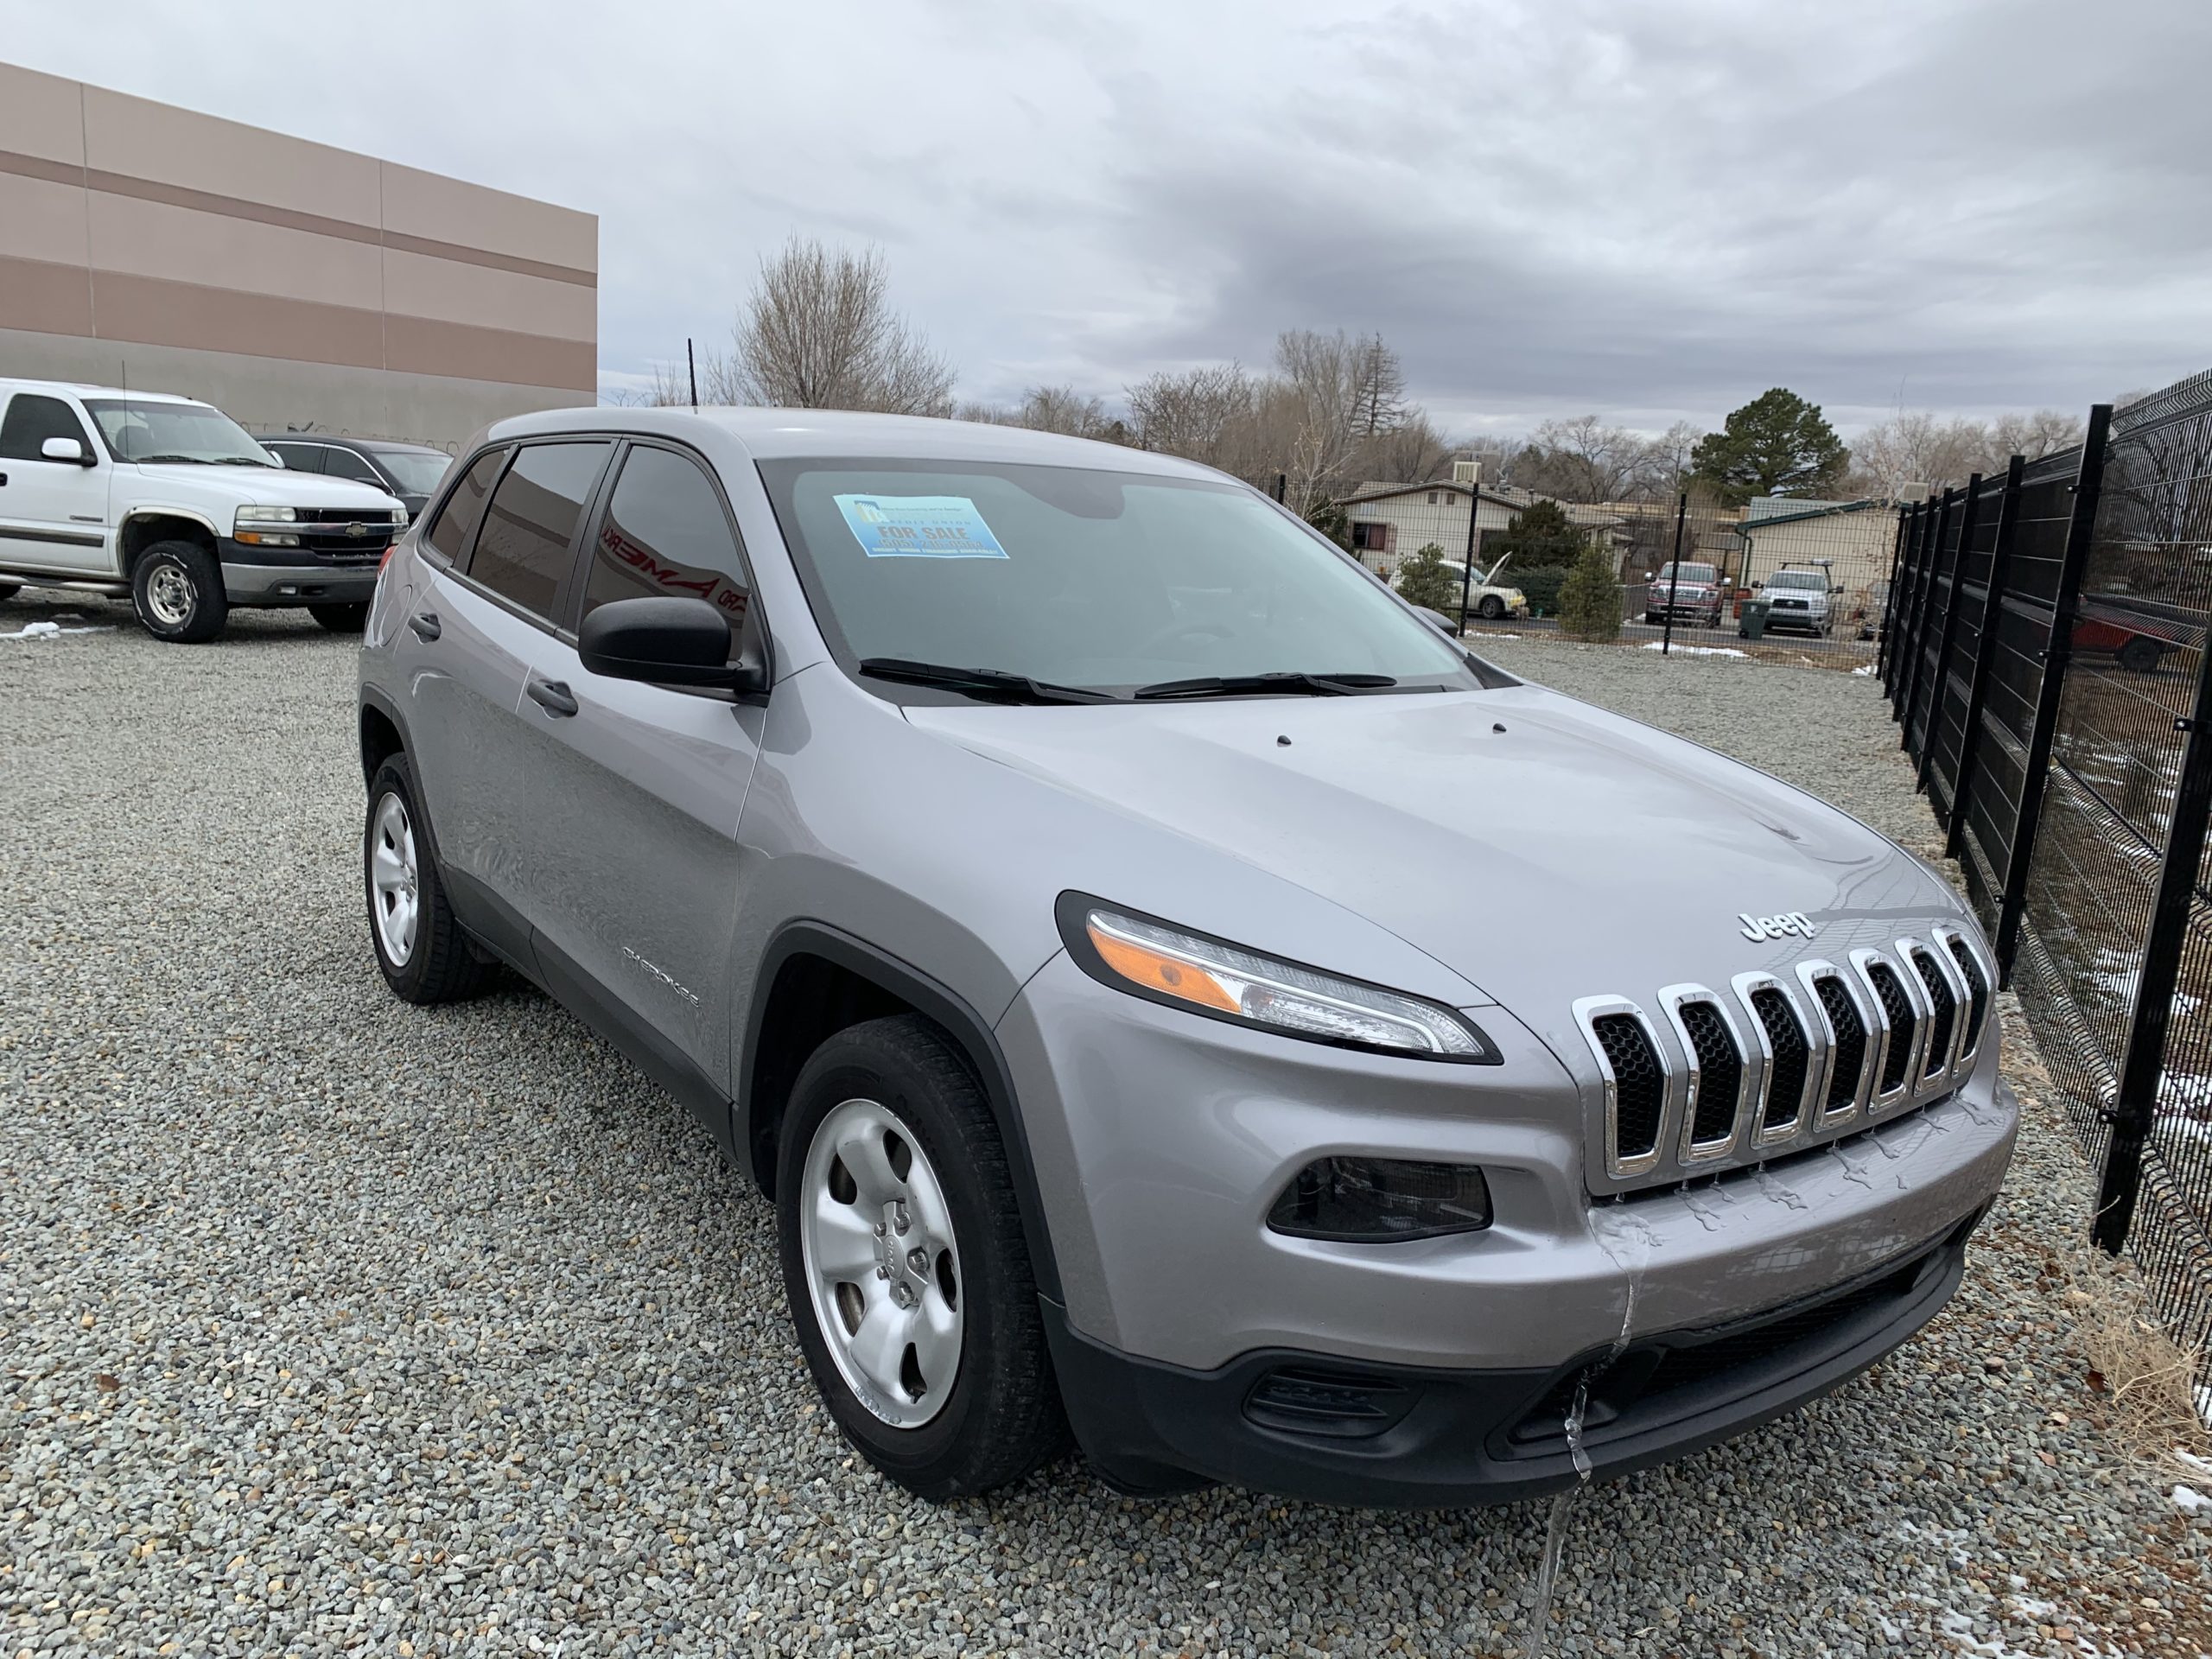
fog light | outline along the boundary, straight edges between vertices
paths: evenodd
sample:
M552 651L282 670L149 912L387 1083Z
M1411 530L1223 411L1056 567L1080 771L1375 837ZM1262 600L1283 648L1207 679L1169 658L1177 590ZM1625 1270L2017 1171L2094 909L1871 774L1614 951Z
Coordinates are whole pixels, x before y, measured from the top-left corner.
M1478 1166L1336 1155L1318 1160L1300 1170L1274 1205L1268 1221L1271 1230L1291 1236L1353 1242L1385 1242L1431 1237L1488 1228L1493 1217L1486 1179Z

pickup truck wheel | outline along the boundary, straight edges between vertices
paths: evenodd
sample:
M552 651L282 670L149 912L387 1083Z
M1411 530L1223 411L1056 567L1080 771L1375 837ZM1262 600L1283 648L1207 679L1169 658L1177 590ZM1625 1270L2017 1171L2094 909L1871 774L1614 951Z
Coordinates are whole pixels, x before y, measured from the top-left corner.
M315 620L325 630L339 633L358 633L365 629L370 606L365 601L357 602L315 604L308 607Z
M394 994L411 1004L428 1005L464 999L481 988L491 970L472 951L447 899L421 812L410 761L404 752L384 761L371 781L363 846L365 889L373 951L384 978Z
M157 638L175 643L200 643L214 639L223 630L229 608L219 564L207 549L190 541L173 540L154 543L141 555L131 572L131 588L136 612L143 626Z
M1016 1480L1059 1452L1066 1436L1006 1154L982 1089L937 1027L912 1014L878 1019L834 1034L808 1060L795 1084L780 1137L777 1179L780 1255L794 1325L818 1389L848 1440L886 1477L924 1498L940 1501L986 1491Z

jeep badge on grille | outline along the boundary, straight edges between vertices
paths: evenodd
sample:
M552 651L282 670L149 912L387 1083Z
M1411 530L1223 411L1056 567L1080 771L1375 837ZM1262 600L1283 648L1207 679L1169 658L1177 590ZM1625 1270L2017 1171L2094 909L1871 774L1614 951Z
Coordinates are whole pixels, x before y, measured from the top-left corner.
M1815 926L1804 912L1789 912L1764 917L1754 917L1747 913L1738 913L1742 933L1747 939L1756 942L1792 937L1810 940L1816 931Z

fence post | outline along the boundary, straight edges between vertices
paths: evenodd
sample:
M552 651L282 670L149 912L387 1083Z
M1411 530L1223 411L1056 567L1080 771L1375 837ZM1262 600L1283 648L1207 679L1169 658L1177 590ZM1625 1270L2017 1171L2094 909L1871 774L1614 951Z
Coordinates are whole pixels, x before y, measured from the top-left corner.
M1914 598L1915 620L1909 645L1905 697L1902 716L1900 748L1909 753L1912 751L1913 721L1925 664L1928 613L1934 603L1936 568L1941 558L1956 489L1946 489L1921 561L1920 575Z
M1884 681L1892 709L1892 720L1901 719L1901 683L1904 660L1902 649L1903 632L1909 611L1906 595L1914 580L1920 544L1924 537L1925 525L1932 503L1924 500L1913 505L1911 523L1897 579L1890 594L1884 632L1887 645L1887 668Z
M2092 405L2075 480L2035 712L2025 758L2025 772L2001 896L1995 943L2000 987L2011 982L2040 817L2040 811L2070 648L2077 594L2093 542L2112 408L2107 404Z
M1673 550L1667 569L1669 578L1666 603L1662 612L1662 657L1669 656L1671 652L1672 619L1675 598L1680 584L1679 566L1686 520L1687 494L1685 490L1678 496L1678 512L1673 542Z
M1928 789L1940 729L1942 711L1949 677L1948 654L1955 646L1964 573L1971 541L1977 527L1983 474L1970 474L1962 504L1959 536L1948 567L1948 585L1944 604L1942 622L1937 638L1927 726L1923 734L1916 776L1916 793Z
M2187 734L2157 892L2145 940L2115 1103L2107 1116L2112 1127L2092 1229L2093 1242L2115 1255L2126 1241L2139 1194L2143 1150L2154 1123L2172 1004L2206 837L2208 810L2212 810L2212 639L2201 647L2192 717L2174 723Z
M2022 455L2011 456L2000 501L1965 713L1957 776L1946 827L1945 856L1955 858L1961 855L1969 790L1981 740L1989 675L1994 661L1997 632L2001 624L2003 599L2009 577L2009 568L2025 461Z
M1918 612L1933 538L1938 534L1939 502L1933 495L1923 503L1918 534L1904 577L1905 593L1891 659L1893 714L1900 724L1909 720L1910 702L1907 693L1914 659L1912 643L1918 632Z
M1897 508L1897 531L1893 541L1892 563L1883 601L1883 614L1876 622L1878 648L1876 666L1878 677L1886 686L1889 654L1889 620L1893 615L1904 554L1913 509L1902 505Z

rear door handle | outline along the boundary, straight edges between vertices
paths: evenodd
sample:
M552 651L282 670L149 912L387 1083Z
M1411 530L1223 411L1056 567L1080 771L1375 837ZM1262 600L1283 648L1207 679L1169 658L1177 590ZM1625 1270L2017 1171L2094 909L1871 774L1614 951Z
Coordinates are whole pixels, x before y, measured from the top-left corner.
M409 620L409 626L419 639L426 642L434 641L440 638L442 632L442 624L436 613L430 612L417 613Z
M565 683L533 678L526 685L527 695L555 717L574 716L578 711L579 704Z

